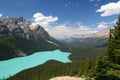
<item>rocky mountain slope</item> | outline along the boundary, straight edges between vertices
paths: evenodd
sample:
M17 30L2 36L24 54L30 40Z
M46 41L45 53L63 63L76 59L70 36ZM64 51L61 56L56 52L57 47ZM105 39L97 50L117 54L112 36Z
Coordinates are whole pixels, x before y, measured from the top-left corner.
M39 25L35 25L31 27L35 27L32 29L30 28L31 24L31 22L22 17L18 18L15 18L7 17L3 19L0 22L0 60L3 60L12 58L16 57L29 55L35 52L42 51L58 49L65 50L65 45L63 45L63 44L52 37Z
M6 25L9 30L13 35L22 37L28 39L34 39L43 38L50 37L48 33L39 25L38 25L31 26L35 28L33 29L30 28L31 24L31 22L23 18L24 17L16 18L6 17L6 18L2 20L2 23Z

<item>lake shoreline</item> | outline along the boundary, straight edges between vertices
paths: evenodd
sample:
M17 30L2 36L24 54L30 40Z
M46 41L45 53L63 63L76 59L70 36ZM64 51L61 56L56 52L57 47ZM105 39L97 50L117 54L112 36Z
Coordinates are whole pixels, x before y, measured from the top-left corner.
M41 65L50 60L54 60L59 61L64 63L71 62L68 58L68 57L71 53L66 52L62 52L59 50L55 50L53 51L49 51L39 52L33 53L33 55L22 57L20 57L8 60L2 61L0 61L0 72L1 70L0 74L0 78L1 80L4 76L4 78L7 78L11 75L12 76L22 71L23 70L31 68L36 66Z

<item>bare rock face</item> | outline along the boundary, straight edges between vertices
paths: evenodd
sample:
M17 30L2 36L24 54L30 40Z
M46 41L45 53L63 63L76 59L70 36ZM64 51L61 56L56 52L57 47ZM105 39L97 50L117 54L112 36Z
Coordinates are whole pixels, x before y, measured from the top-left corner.
M10 31L10 32L16 36L20 36L24 38L27 37L25 38L30 39L30 36L33 36L32 32L29 26L30 26L31 23L22 17L18 18L15 18L7 17L1 21L7 26Z
M31 27L34 27L32 30L34 34L35 38L40 38L38 39L42 38L46 39L46 38L50 37L48 33L43 29L45 28L43 28L39 25L35 25Z
M10 32L16 36L20 36L27 39L33 39L31 40L35 39L35 40L43 38L42 39L50 38L48 37L50 37L48 33L43 29L45 28L43 28L39 25L32 25L33 29L30 28L31 24L31 22L23 18L24 17L16 18L7 17L1 21L6 25Z
M5 26L6 24L6 29L7 27L10 32L11 33L15 36L17 36L31 40L41 42L39 43L47 44L49 46L48 44L53 45L55 45L51 43L57 43L57 41L48 34L46 30L45 32L45 29L41 26L37 24L32 25L31 22L22 17L18 18L16 18L6 17L6 18L2 20L2 22Z
M13 18L7 17L1 21L7 26L9 30L13 35L18 36L25 37L24 31L21 27L21 25L24 20L21 16L21 18Z
M14 36L19 36L24 38L25 37L24 30L20 27L13 29L12 32Z
M33 39L34 37L33 32L30 27L31 23L29 21L25 21L24 24L21 24L21 27L24 31L26 39Z
M8 35L9 31L9 30L6 25L4 25L0 20L0 35L5 36L3 35Z

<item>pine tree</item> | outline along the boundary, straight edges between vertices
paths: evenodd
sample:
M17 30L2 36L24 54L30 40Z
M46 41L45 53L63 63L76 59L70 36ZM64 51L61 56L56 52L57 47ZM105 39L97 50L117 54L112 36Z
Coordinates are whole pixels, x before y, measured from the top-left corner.
M108 45L109 43L108 48L108 56L109 60L113 62L113 63L120 64L120 59L119 61L120 57L120 14L119 17L116 23L117 24L112 31L111 29L110 31L110 35Z
M117 25L113 28L115 29L110 29L110 33L108 43L107 53L99 62L95 70L94 75L95 77L96 75L96 80L120 80L120 14L119 17L116 23Z

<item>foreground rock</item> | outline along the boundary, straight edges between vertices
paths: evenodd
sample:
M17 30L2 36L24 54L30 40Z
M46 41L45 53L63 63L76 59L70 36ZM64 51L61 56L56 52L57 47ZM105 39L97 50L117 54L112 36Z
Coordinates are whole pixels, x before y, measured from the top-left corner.
M85 80L85 78L73 77L68 76L65 76L61 77L56 77L49 80Z

